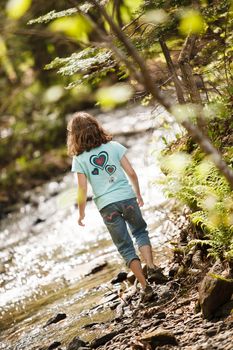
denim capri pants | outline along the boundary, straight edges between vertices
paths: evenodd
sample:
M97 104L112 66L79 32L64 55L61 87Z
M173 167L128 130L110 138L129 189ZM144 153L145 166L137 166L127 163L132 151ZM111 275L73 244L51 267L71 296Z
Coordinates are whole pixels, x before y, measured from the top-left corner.
M147 225L142 216L141 211L138 205L136 198L132 198L112 203L110 204L100 210L102 216L105 224L108 230L111 235L112 239L118 250L128 266L129 266L132 260L136 259L140 260L136 253L134 245L131 237L128 231L127 224L132 234L136 241L138 248L145 245L151 245L150 241L148 236Z

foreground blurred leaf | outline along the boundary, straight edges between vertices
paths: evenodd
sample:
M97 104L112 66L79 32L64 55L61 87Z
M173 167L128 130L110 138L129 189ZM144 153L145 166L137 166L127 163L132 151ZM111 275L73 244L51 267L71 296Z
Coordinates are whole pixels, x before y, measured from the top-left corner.
M75 38L84 42L88 42L88 35L91 30L91 26L89 22L82 16L80 15L75 15L77 16L69 17L59 18L53 21L50 25L50 29L55 32L62 32L66 34L68 36Z
M62 85L56 85L52 86L45 91L43 98L44 102L51 103L58 101L64 94L64 89Z
M187 103L185 104L177 104L172 107L172 113L175 117L177 121L181 123L186 120L195 120L198 115L199 111L199 106L191 103Z
M189 165L191 161L191 157L187 153L181 152L176 152L176 153L164 157L161 161L162 167L167 170L173 173L180 174L184 172L185 168Z
M99 89L96 94L96 99L99 103L103 109L109 109L113 108L118 105L128 101L132 95L133 93L132 87L127 84L121 83L110 87L104 87Z
M158 9L154 10L148 11L145 13L145 21L148 22L152 23L157 25L163 23L167 21L169 16L168 15L163 9Z
M10 18L14 19L18 19L23 16L30 7L31 5L31 0L9 0L7 3L6 8L7 14Z
M181 20L179 27L180 32L184 35L195 34L199 34L203 32L204 26L204 21L201 14L197 11L192 9L188 9L183 12Z

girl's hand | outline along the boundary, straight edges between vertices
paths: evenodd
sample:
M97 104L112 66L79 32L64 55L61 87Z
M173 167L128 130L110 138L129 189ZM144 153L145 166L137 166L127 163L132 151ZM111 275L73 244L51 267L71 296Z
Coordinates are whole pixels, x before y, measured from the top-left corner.
M85 226L85 225L82 221L84 220L85 216L85 214L81 215L79 215L78 222L79 225L81 226Z
M137 200L139 207L142 207L144 204L144 202L140 194L139 196L138 194L137 199Z

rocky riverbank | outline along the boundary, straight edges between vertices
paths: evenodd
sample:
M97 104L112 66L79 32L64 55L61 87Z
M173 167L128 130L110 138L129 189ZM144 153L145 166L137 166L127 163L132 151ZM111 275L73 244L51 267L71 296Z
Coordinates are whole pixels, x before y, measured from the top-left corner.
M233 350L233 318L232 314L233 300L230 300L233 290L233 281L228 279L219 279L217 275L213 276L213 271L220 268L224 269L223 264L215 264L211 269L212 275L209 271L212 262L199 251L192 249L183 261L179 260L176 247L172 261L165 266L164 270L168 277L168 281L163 284L152 283L155 295L153 300L145 304L140 303L140 289L132 275L122 271L111 282L112 287L103 296L100 302L90 310L85 310L86 313L99 312L104 309L114 310L114 317L106 322L94 322L85 324L82 328L86 331L85 339L91 334L92 341L88 342L77 334L73 339L65 344L56 340L47 347L40 348L43 350L57 349L62 350L87 350L91 349L108 350L151 350L155 349L214 350ZM57 323L56 328L62 327L62 321L67 315L59 314L49 320L45 326L48 332L53 323ZM187 226L180 232L180 236L175 245L187 245L188 241L187 232L191 228ZM206 280L208 280L208 288L206 288ZM184 244L184 235L187 239Z

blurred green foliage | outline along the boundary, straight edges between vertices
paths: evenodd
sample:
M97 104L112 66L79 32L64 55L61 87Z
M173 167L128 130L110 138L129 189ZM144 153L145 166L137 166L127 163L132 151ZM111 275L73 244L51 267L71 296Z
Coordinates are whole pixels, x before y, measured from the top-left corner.
M35 28L27 26L27 22L31 19L43 15L42 11L50 11L55 8L64 10L64 1L59 0L46 2L42 0L36 2L15 0L0 1L0 25L1 29L0 40L0 162L1 169L0 180L0 210L4 211L7 204L17 202L25 190L41 183L52 176L66 172L69 166L69 161L66 156L65 146L66 138L66 115L92 103L90 99L90 91L83 89L81 96L78 91L69 91L64 89L68 78L57 75L55 71L45 71L44 66L59 55L68 54L79 49L80 45L76 38L72 38L61 31L52 31L49 26L39 25Z
M163 159L161 165L163 170L166 174L166 178L163 181L166 187L166 192L169 197L173 197L188 205L192 212L190 216L192 222L197 229L203 232L203 239L209 239L205 241L198 240L193 243L198 244L208 244L209 248L208 253L215 258L233 260L233 201L232 192L228 183L219 173L209 158L206 158L204 154L197 148L191 154L187 163L187 153L178 152L164 158L174 157L176 161L176 166L171 168ZM183 143L182 148L185 148Z

